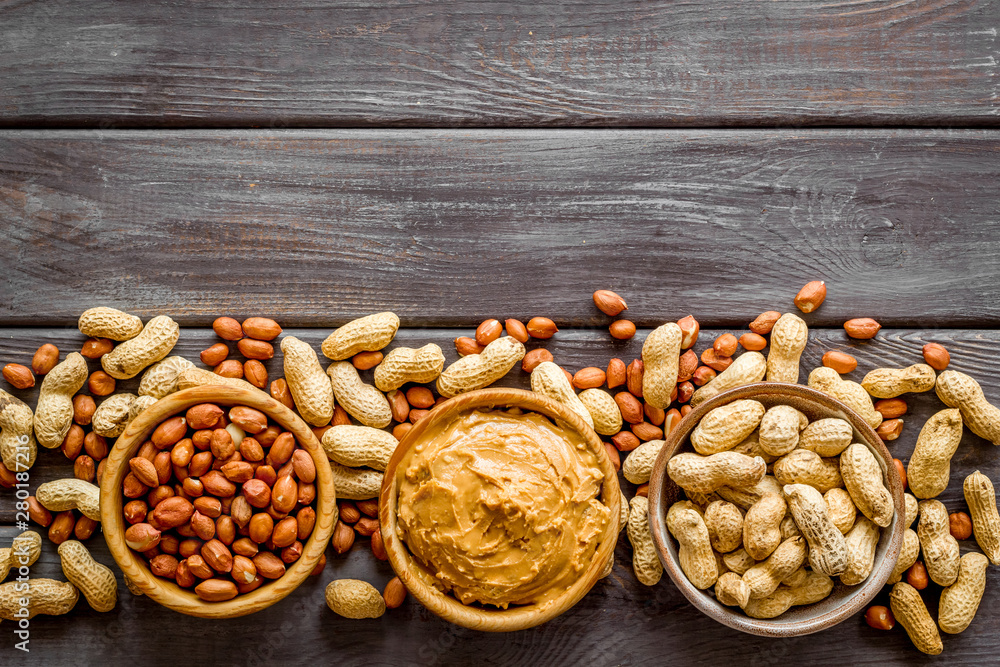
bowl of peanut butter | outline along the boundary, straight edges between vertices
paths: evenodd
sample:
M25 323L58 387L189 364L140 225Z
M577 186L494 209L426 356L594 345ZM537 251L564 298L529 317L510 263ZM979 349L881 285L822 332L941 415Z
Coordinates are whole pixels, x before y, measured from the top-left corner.
M458 625L483 631L512 631L535 626L563 613L585 596L611 563L620 521L620 493L616 472L598 436L580 417L557 402L529 391L500 388L465 393L442 403L407 432L386 468L380 502L380 521L389 561L408 590L431 611Z

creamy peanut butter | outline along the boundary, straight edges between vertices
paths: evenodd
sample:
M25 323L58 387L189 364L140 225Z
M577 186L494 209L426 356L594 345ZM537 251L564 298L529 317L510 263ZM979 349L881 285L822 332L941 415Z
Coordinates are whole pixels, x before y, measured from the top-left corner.
M551 599L572 585L591 563L611 512L599 499L604 476L593 453L579 434L555 424L541 414L516 411L476 410L459 414L453 419L428 430L423 439L408 452L398 470L398 523L400 536L436 586L466 604L477 602L505 608L511 604L541 603Z

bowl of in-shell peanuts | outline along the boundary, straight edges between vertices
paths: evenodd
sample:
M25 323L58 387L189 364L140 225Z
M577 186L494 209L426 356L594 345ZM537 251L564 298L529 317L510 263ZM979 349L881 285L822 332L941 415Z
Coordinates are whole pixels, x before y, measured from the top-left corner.
M828 628L864 608L888 581L901 576L895 569L906 520L902 482L887 449L869 425L844 403L813 389L789 383L756 383L723 392L699 405L670 435L656 463L650 485L650 525L659 560L685 596L702 611L730 627L765 636L796 636Z
M308 426L289 409L260 391L235 387L207 386L181 390L153 404L132 421L110 454L101 487L101 514L109 549L131 585L163 605L186 614L205 617L234 617L258 611L285 597L324 562L324 552L336 520L334 486L326 455Z

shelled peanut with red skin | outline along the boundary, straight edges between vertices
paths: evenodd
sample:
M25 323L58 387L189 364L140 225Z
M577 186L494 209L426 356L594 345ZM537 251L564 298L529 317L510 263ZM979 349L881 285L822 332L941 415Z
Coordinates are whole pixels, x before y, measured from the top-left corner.
M298 560L315 524L315 465L311 456L295 440L293 435L273 426L264 413L243 405L227 409L208 403L190 407L185 414L173 416L157 426L149 438L157 458L166 454L166 475L159 475L153 462L139 455L129 461L132 480L126 482L126 543L149 562L151 570L157 576L173 579L181 588L190 588L205 601L222 601L247 593L284 574L286 566ZM241 428L246 435L238 443L223 425L227 421Z

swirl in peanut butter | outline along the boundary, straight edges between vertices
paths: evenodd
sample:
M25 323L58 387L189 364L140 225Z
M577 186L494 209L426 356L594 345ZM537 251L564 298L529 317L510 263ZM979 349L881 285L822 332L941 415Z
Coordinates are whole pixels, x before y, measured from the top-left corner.
M511 604L541 603L553 598L571 586L590 565L609 519L609 509L599 500L604 477L595 455L581 436L536 413L492 411L469 411L427 432L421 442L409 452L399 468L398 521L400 536L425 570L425 577L466 604L477 602L505 608Z

